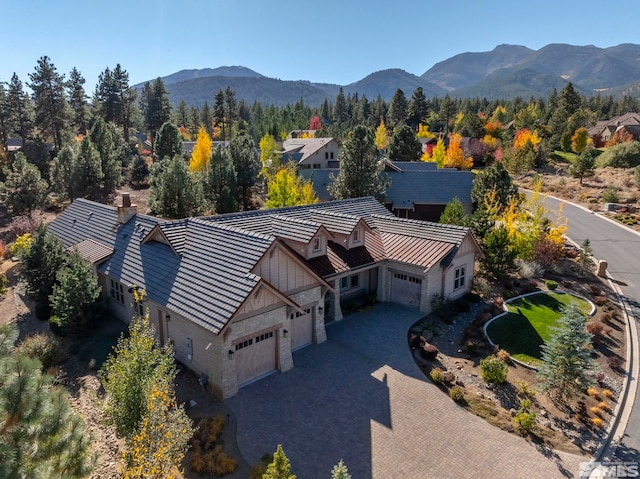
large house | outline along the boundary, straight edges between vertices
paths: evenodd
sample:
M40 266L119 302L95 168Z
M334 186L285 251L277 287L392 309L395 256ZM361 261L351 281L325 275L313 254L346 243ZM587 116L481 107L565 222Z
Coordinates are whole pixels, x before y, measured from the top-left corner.
M610 140L613 135L621 131L628 133L635 140L640 140L640 114L634 112L630 112L607 120L601 120L588 130L589 137L593 139L596 146L601 146Z
M75 248L94 265L104 297L109 297L112 313L127 324L133 315L133 291L143 287L147 298L142 307L148 310L160 342L173 341L176 359L199 375L216 395L225 399L237 393L239 387L275 371L285 371L293 367L292 351L307 345L326 341L325 322L342 320L341 304L369 294L379 301L398 302L428 313L435 295L455 299L469 291L479 247L467 228L397 218L371 197L284 208L169 221L137 213L127 194L123 194L121 206L113 207L79 198L49 225L49 231L62 240L67 249Z
M438 221L447 204L455 198L460 200L466 212L470 214L472 210L471 192L473 183L473 174L469 171L461 171L451 168L438 168L435 162L398 162L386 161L383 174L387 176L390 182L385 195L385 206L398 217L432 221ZM332 176L337 177L339 173L339 167L309 170L299 170L300 175L311 180L316 194L321 201L328 201L333 199L326 188L332 183Z
M322 169L330 167L332 165L337 165L339 149L339 146L336 140L332 138L298 138L294 137L283 142L283 146L282 159L283 163L293 162L297 165L299 170L310 169Z

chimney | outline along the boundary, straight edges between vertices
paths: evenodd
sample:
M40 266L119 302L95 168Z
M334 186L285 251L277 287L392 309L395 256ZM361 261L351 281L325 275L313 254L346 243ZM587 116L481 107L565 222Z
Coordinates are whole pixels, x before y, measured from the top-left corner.
M131 204L130 192L122 192L122 201L121 205L117 206L117 211L118 223L122 224L126 224L137 212L137 206Z

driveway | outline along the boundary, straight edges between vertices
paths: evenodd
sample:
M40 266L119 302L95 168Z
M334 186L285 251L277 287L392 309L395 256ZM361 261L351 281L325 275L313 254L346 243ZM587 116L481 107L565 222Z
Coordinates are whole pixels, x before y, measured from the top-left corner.
M328 341L319 345L313 345L294 353L295 368L284 374L276 374L241 389L238 395L225 402L236 414L238 446L249 464L256 464L264 453L273 451L281 443L296 475L302 479L327 479L334 464L343 459L354 479L420 478L506 477L517 479L575 477L578 471L579 456L540 450L523 439L490 426L483 420L463 410L425 378L412 358L406 342L408 328L422 316L420 312L392 304L379 304L372 310L352 315L327 327Z

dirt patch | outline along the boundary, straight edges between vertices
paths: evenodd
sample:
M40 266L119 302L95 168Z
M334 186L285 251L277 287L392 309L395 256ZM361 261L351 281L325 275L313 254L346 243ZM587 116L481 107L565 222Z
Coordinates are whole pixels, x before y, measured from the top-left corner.
M445 380L438 384L446 395L456 386L463 389L465 399L462 405L491 424L509 432L525 436L540 447L561 450L577 454L592 454L600 444L606 424L611 418L611 413L622 390L623 373L625 365L625 324L623 314L609 285L593 274L583 272L573 260L566 258L558 266L557 271L536 280L517 280L500 291L495 291L484 300L472 305L466 304L465 312L454 314L431 314L414 325L410 334L422 336L430 343L438 347L439 353L435 361L427 361L420 356L419 349L414 349L414 359L428 378L433 368L440 368L445 374ZM538 384L536 371L508 360L509 367L506 383L497 386L487 385L482 378L479 365L480 360L496 352L484 335L482 327L489 319L502 311L503 293L510 296L538 290L546 290L545 279L556 279L562 289L585 297L596 303L596 312L588 321L602 325L594 341L592 355L599 371L591 394L583 393L569 402L568 407L559 407L544 394L535 391ZM522 399L531 400L531 409L536 415L534 433L524 433L514 422L513 418L520 406ZM593 424L594 419L602 419L602 427ZM606 397L610 390L612 397Z

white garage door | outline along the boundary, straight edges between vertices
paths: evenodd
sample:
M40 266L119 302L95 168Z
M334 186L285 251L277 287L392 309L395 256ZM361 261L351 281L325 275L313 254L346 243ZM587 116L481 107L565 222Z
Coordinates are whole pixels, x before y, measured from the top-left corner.
M290 316L292 333L291 345L292 351L294 351L312 343L313 341L313 320L310 308L306 308L303 313L299 312L292 313Z
M235 354L237 377L238 384L240 385L259 378L276 370L276 338L274 332L270 331L243 340L235 345Z
M418 308L420 307L421 291L422 279L405 273L393 273L391 288L391 301Z

